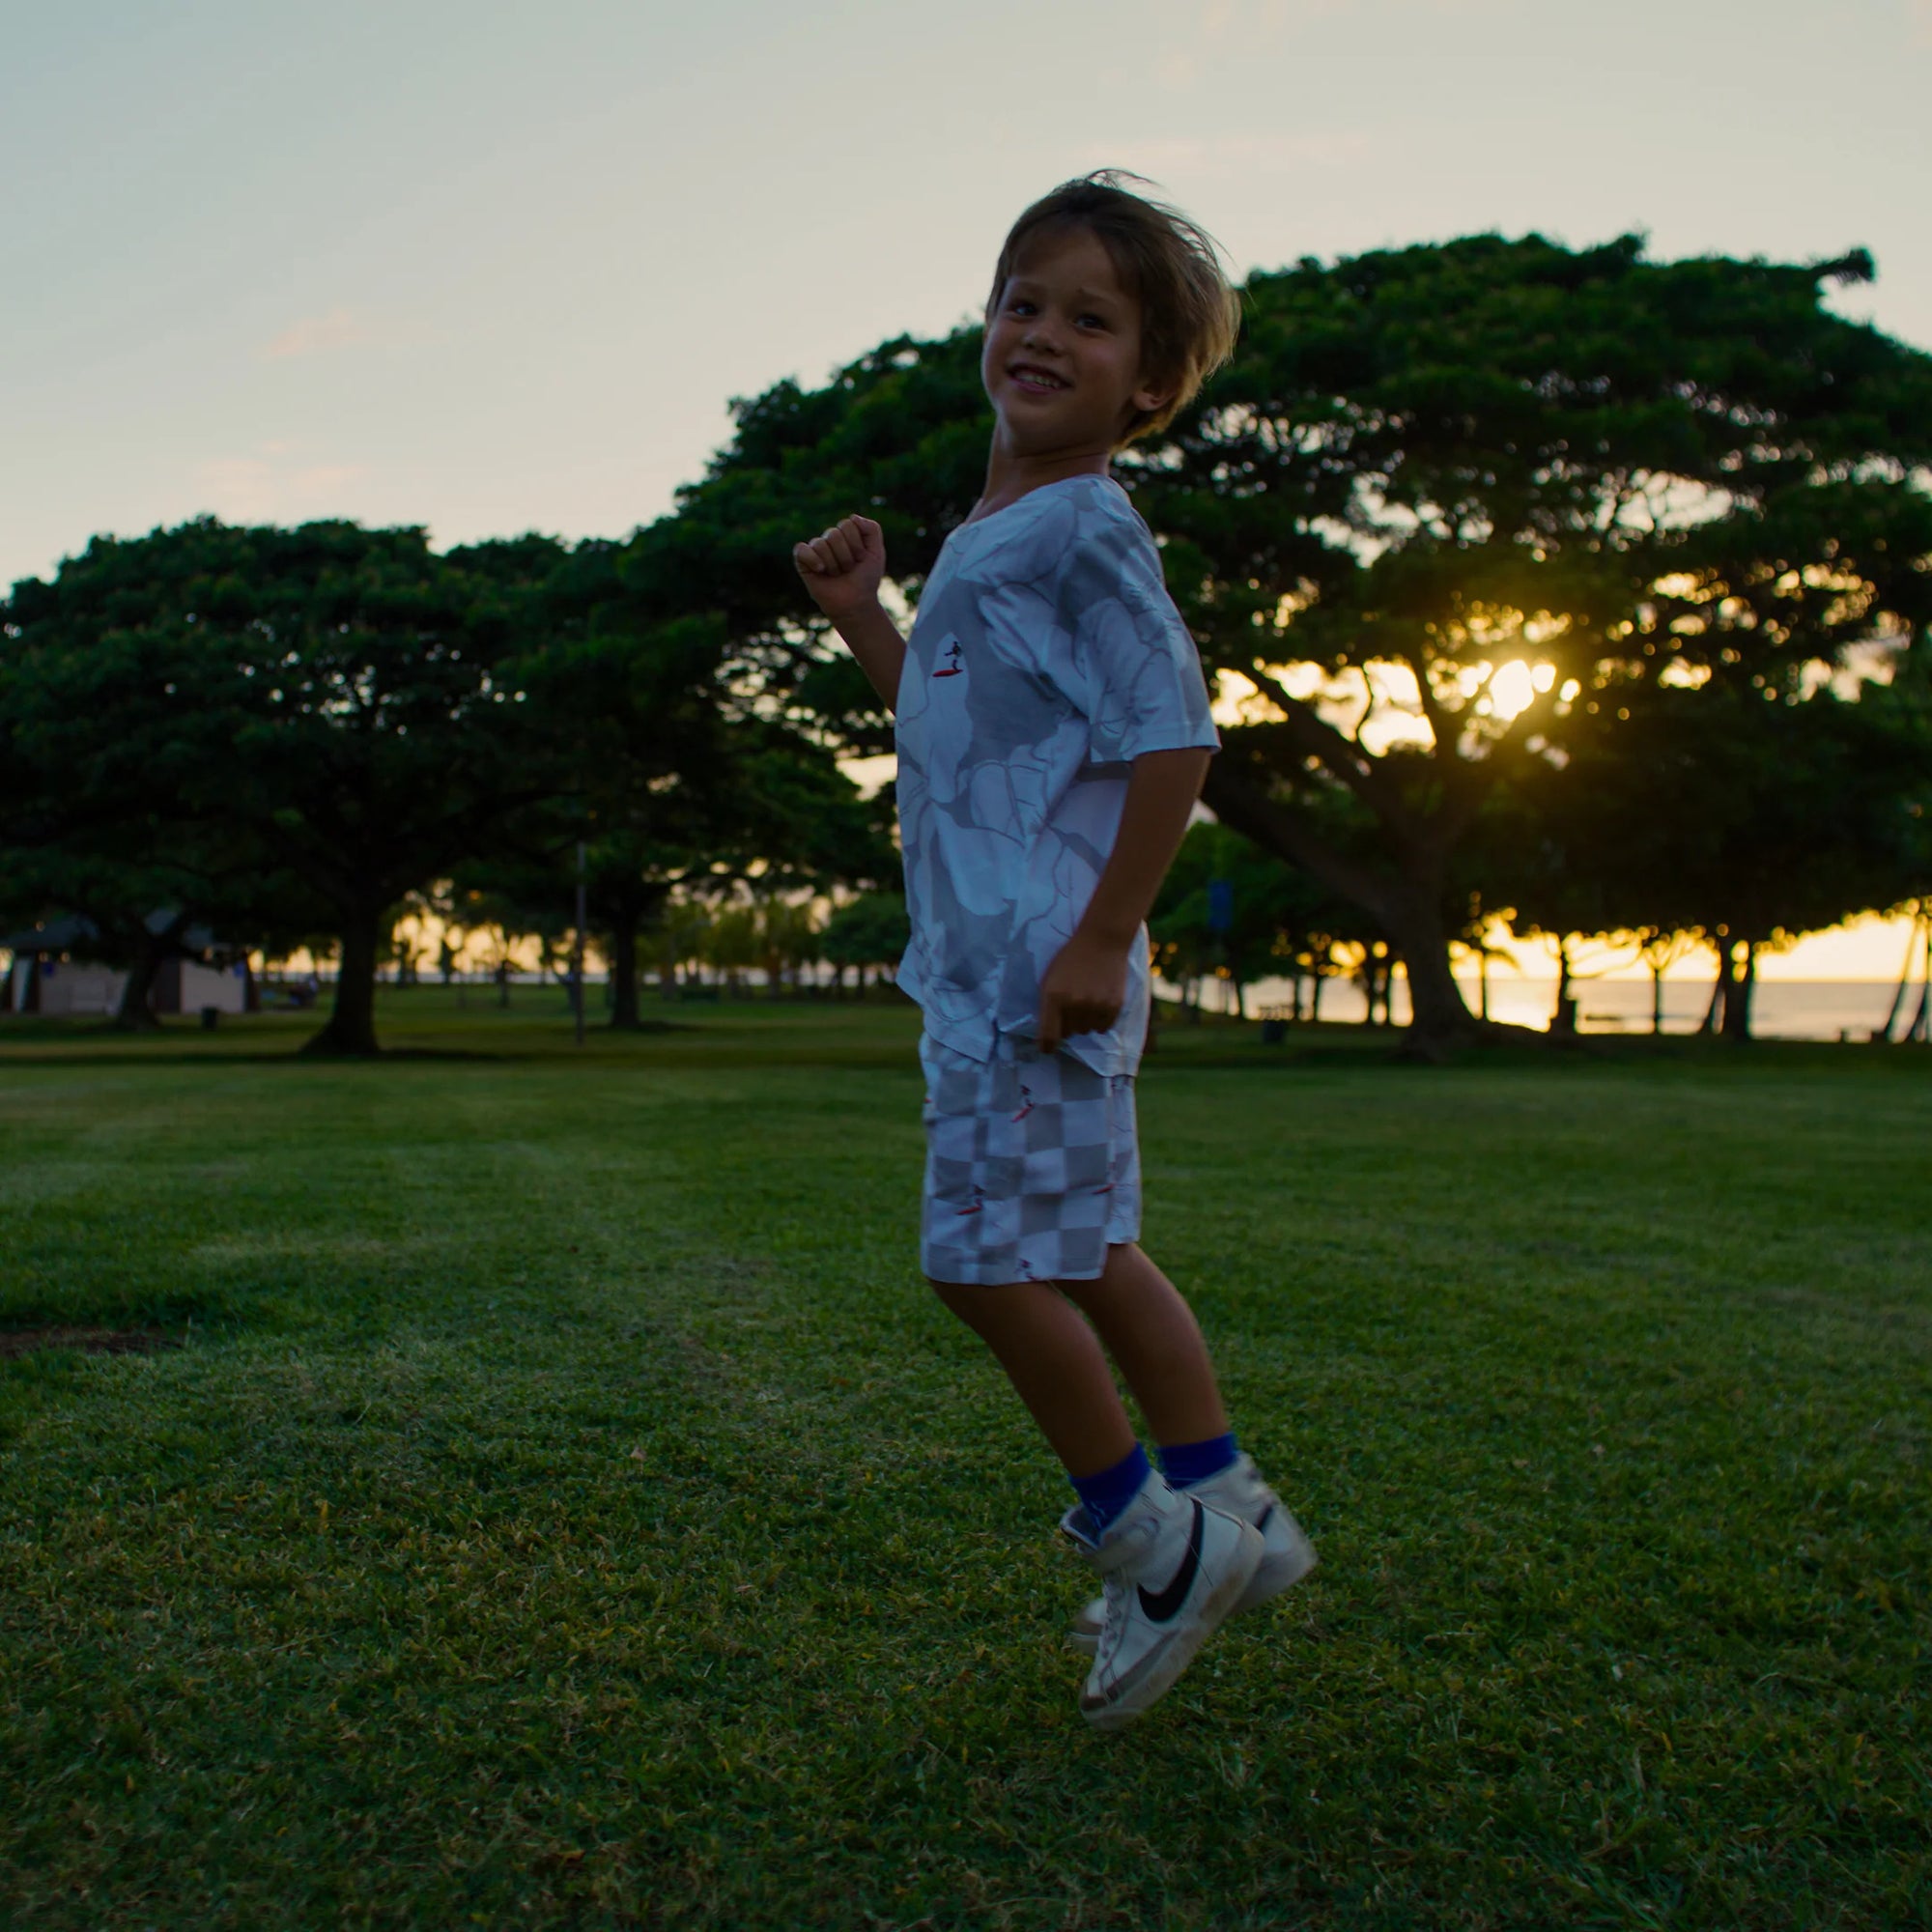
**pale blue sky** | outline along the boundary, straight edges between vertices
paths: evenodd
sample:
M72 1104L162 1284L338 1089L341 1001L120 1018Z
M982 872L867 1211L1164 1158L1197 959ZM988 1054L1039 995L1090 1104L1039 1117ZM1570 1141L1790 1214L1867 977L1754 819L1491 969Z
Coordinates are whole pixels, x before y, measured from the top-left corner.
M1882 280L1846 302L1907 339L1932 345L1932 0L1293 0L1177 4L787 5L409 0L182 0L64 5L0 0L0 581L47 569L95 531L133 532L208 509L231 518L426 521L440 543L524 529L619 534L661 512L726 431L725 400L795 372L810 382L894 330L942 330L976 305L1004 225L1028 198L1067 174L1110 160L1149 172L1220 235L1240 269L1489 228L1588 242L1641 227L1663 255L1714 249L1804 258L1869 244Z

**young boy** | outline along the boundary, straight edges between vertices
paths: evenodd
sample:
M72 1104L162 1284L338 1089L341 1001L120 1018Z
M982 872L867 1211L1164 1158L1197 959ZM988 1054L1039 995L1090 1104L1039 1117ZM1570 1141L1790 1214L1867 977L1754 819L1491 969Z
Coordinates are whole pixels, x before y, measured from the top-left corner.
M995 419L984 492L929 574L909 640L878 602L886 559L879 525L855 515L793 551L804 581L896 719L897 789L912 940L898 979L923 1009L928 1146L921 1260L937 1294L988 1344L1063 1463L1080 1499L1062 1525L1104 1584L1071 1639L1095 1654L1080 1708L1098 1726L1126 1723L1163 1694L1224 1617L1283 1591L1314 1566L1314 1550L1231 1435L1205 1343L1186 1301L1139 1247L1140 1187L1133 1086L1150 1003L1146 917L1187 823L1217 739L1195 646L1165 589L1154 540L1108 470L1115 450L1169 421L1231 352L1239 313L1209 239L1175 212L1127 190L1111 172L1068 183L1026 211L1006 240L988 306L981 373ZM1103 1344L1161 1446L1155 1474L1128 1421Z

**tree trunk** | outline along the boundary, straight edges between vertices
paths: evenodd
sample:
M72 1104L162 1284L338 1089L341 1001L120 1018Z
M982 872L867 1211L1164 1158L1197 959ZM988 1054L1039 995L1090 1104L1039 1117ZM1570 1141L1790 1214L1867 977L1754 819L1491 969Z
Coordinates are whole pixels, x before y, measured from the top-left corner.
M177 927L169 926L165 938L151 933L144 925L139 931L118 1009L112 1023L115 1030L131 1031L158 1031L160 1023L152 1007L156 980Z
M1736 1043L1745 1043L1750 1039L1751 1002L1754 986L1756 941L1736 942L1742 947L1743 958L1728 986L1722 1026L1723 1037Z
M1932 917L1924 921L1925 943L1924 961L1919 1004L1907 1038L1920 1044L1932 1044Z
M1572 989L1573 983L1572 970L1568 952L1568 937L1564 935L1558 939L1559 978L1554 1009L1549 1025L1550 1034L1569 1039L1574 1037L1577 1031L1577 1001Z
M344 915L340 936L340 952L330 1019L300 1050L305 1054L320 1056L357 1057L375 1056L379 1051L374 1026L376 976L381 938L381 909L368 906Z
M1889 1011L1881 1027L1872 1033L1871 1039L1876 1042L1889 1041L1894 1027L1907 1000L1918 950L1921 923L1926 923L1928 961L1932 961L1932 923L1926 922L1926 916L1920 913L1909 937L1904 962Z
M1726 1021L1729 990L1732 967L1728 941L1714 942L1718 959L1718 967L1709 1004L1698 1029L1698 1037L1705 1037L1716 1036Z
M1403 1052L1409 1057L1434 1062L1495 1030L1470 1013L1449 960L1451 936L1442 914L1443 876L1438 857L1421 849L1407 855L1402 875L1372 872L1336 853L1305 820L1217 759L1204 787L1204 800L1216 816L1274 855L1306 871L1324 886L1370 913L1404 961L1409 985L1411 1018Z
M611 950L610 987L611 1012L610 1027L613 1030L638 1030L640 1024L639 1005L637 927L628 911L616 920L610 933Z
M1389 927L1392 952L1403 960L1412 1013L1403 1046L1404 1056L1437 1063L1458 1047L1481 1039L1489 1029L1469 1009L1453 971L1448 931L1435 897L1418 892L1402 895L1402 902L1390 909L1394 916Z

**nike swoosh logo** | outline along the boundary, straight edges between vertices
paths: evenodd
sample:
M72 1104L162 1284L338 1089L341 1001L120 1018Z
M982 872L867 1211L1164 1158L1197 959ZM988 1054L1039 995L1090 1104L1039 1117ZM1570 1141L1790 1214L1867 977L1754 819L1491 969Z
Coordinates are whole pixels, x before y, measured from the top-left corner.
M1204 1520L1203 1507L1198 1500L1190 1500L1193 1511L1187 1548L1180 1566L1167 1586L1156 1594L1151 1594L1144 1584L1139 1587L1139 1599L1144 1614L1153 1623L1164 1623L1171 1620L1181 1608L1194 1583L1200 1566Z

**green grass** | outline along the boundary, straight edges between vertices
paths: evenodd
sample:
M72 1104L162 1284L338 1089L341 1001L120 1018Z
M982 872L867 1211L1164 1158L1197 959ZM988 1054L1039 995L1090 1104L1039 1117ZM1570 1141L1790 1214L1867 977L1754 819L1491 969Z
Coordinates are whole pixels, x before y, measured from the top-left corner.
M1119 1738L1089 1733L1060 1633L1087 1579L1050 1535L1065 1487L995 1372L917 1278L918 1089L907 1012L755 1006L674 1009L680 1030L574 1049L554 1005L462 1012L430 991L391 1000L384 1037L417 1055L365 1066L290 1059L312 1020L272 1018L130 1042L54 1025L0 1024L0 1324L158 1325L185 1342L165 1353L0 1360L0 1924L9 1927L611 1926L1144 1927L1892 1927L1932 1923L1926 1743L1932 1060L1899 1049L1638 1050L1410 1069L1361 1046L1272 1051L1236 1026L1171 1030L1142 1084L1151 1249L1197 1301L1241 1431L1321 1546L1315 1578L1222 1635L1154 1715Z

